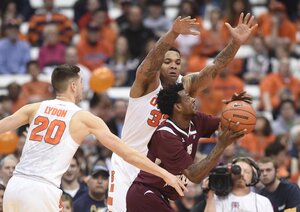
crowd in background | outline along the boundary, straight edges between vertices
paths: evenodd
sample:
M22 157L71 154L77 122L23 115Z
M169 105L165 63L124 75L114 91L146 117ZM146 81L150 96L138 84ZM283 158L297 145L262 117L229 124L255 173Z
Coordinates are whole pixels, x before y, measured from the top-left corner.
M50 83L40 79L40 75L49 75L56 65L66 63L80 66L84 80L85 101L89 110L104 120L114 134L120 137L127 107L127 98L111 98L107 93L95 93L89 87L89 78L94 70L103 66L109 67L115 75L115 87L130 87L134 81L136 68L160 36L169 29L174 18L165 11L170 7L176 11L175 16L190 16L197 19L199 24L196 30L200 31L200 36L179 36L175 46L180 50L182 57L182 75L200 70L228 44L230 35L225 26L225 21L235 26L241 12L253 13L255 8L264 8L263 12L255 14L259 27L252 39L248 41L249 50L246 57L238 57L215 79L208 89L198 94L201 104L201 112L219 116L224 106L220 103L222 99L229 99L233 93L243 91L247 85L256 85L259 91L256 107L257 113L257 121L254 131L244 136L241 140L227 148L219 161L225 164L238 155L246 155L258 160L267 155L277 161L279 177L300 185L300 40L300 0L289 1L211 0L183 0L179 1L155 0L77 0L69 10L72 10L72 18L61 12L55 0L43 0L43 6L34 9L29 0L2 0L0 4L0 36L0 76L29 75L31 80L22 84L15 82L9 83L5 90L5 94L0 95L0 118L4 118L16 111L25 104L53 98L54 97ZM80 147L62 181L62 188L65 192L62 199L65 207L78 211L85 211L83 203L89 206L95 205L95 211L99 208L105 208L111 152L96 142L94 137L88 137ZM0 154L0 184L6 185L20 156L26 130L26 125L16 132L19 139L13 152ZM200 201L201 190L200 185L189 184L189 191L181 200L174 203L173 207L180 212L188 211ZM209 139L200 139L199 143L198 160L210 151L217 141L216 136ZM112 17L110 11L117 8L120 13L117 17ZM33 57L32 49L38 49L37 57ZM5 187L0 186L0 201L2 192ZM25 31L21 26L28 26ZM102 186L95 186L98 182Z

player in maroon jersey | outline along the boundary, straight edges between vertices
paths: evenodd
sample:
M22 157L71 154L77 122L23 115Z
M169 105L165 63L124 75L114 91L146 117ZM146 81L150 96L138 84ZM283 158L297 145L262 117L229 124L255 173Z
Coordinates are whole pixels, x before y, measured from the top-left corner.
M197 111L196 101L185 92L181 83L180 83L161 90L158 95L157 102L158 106L163 114L167 114L169 118L159 126L153 135L148 146L149 150L147 157L154 162L171 173L178 176L186 185L189 180L195 183L199 183L207 176L210 171L216 164L219 157L227 146L245 134L245 130L235 132L231 129L225 129L222 131L219 127L219 140L214 148L208 156L198 163L194 163L195 153L196 155L198 141L200 137L210 137L213 132L218 129L220 121L219 117L213 117ZM175 200L180 197L171 186L165 184L163 180L151 174L141 171L129 189L127 194L126 203L128 212L173 211L168 202L168 199Z

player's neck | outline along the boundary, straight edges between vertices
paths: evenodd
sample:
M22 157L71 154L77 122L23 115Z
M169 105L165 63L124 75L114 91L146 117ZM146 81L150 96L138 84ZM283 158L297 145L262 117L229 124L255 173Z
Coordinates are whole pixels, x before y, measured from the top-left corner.
M66 101L75 103L75 98L73 96L65 94L57 94L56 97L56 99L63 101Z
M172 117L169 118L178 126L178 127L184 130L189 128L190 123L190 119L185 118L180 115L176 115Z

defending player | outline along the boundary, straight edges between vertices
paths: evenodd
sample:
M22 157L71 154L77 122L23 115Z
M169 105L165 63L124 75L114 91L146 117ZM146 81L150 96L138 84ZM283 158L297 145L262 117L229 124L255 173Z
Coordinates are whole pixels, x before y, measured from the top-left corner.
M161 88L167 85L173 84L178 80L180 71L181 59L179 51L171 47L179 34L197 34L193 29L197 23L189 17L183 18L178 17L174 22L170 30L163 36L159 40L151 50L137 70L136 79L130 91L129 103L125 119L122 135L122 139L130 146L142 153L146 155L148 150L147 146L153 133L158 126L166 117L157 108L156 102L157 94ZM254 22L254 17L249 14L245 16L241 12L238 25L233 29L230 24L225 23L232 37L230 42L214 60L212 64L209 65L199 72L187 75L182 78L184 89L188 92L190 96L195 96L196 92L205 89L221 70L223 69L231 62L241 45L246 42L252 33L258 27ZM112 155L112 165L113 169L110 177L110 181L108 199L108 207L110 211L117 212L121 212L126 210L126 194L129 187L138 174L139 170L127 163L115 154Z

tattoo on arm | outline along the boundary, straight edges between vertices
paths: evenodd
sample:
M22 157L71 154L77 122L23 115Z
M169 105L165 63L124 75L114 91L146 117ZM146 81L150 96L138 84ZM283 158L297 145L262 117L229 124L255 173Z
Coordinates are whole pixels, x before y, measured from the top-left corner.
M213 64L215 64L217 70L221 70L225 68L233 59L237 52L240 46L234 43L235 42L230 42L216 57L213 62Z
M215 166L219 157L220 157L223 151L223 149L217 146L216 146L205 159L201 160L201 161L191 165L188 169L189 176L188 177L192 182L196 183L200 183L209 173Z

